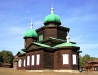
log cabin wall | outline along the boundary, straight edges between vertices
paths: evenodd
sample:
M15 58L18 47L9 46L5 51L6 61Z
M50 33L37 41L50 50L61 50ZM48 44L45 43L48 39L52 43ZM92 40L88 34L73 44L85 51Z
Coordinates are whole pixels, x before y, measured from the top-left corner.
M43 58L43 62L44 60L43 65L43 69L53 69L54 67L54 53L52 52L44 51Z
M43 51L42 50L38 50L36 51L30 52L26 54L26 63L27 65L27 57L30 56L30 65L28 66L26 65L26 70L42 70L43 68ZM39 64L37 66L36 62L37 64L37 56L39 53ZM33 60L32 59L32 55L34 55L34 64L32 64Z
M24 44L25 48L29 46L32 42L36 42L37 40L37 38L35 37L28 37L23 39L25 39L25 40Z
M77 70L79 70L79 53L77 53L77 50L72 50L72 54L75 54L76 56L76 64L72 64L72 69Z
M25 55L22 55L18 57L18 61L17 68L18 70L23 69L25 69L24 63ZM19 60L21 60L20 64L19 61ZM19 67L19 65L20 65L20 66Z
M67 31L65 31L60 29L58 30L57 31L57 35L58 39L66 40Z
M53 27L48 27L50 28L45 28L44 32L45 34L44 35L44 39L46 39L50 37L58 38L57 37L57 28Z
M61 67L62 61L61 63L62 58L61 60L62 55L61 57L61 52L59 51L55 51L54 54L54 68L55 70L59 70Z
M58 51L55 51L54 56L54 60L55 58L54 63L54 69L72 69L72 50L68 49L62 49ZM68 60L69 64L63 64L63 58L62 54L68 54Z

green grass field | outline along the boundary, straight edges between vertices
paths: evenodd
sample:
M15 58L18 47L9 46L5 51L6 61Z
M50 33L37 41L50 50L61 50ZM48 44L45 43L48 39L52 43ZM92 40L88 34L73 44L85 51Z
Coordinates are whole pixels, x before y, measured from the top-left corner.
M0 68L0 75L98 75L98 72L89 72L75 73L67 73L53 72L35 72L37 73L33 72L27 72L24 70L14 70L11 68Z

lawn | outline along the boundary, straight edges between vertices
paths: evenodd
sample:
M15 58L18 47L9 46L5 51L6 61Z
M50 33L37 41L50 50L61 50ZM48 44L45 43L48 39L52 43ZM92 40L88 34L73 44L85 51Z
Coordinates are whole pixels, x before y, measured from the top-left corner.
M24 70L14 70L10 68L0 68L0 75L98 75L98 72L89 72L75 73L67 73L53 72L35 72L37 73L33 72L27 72Z

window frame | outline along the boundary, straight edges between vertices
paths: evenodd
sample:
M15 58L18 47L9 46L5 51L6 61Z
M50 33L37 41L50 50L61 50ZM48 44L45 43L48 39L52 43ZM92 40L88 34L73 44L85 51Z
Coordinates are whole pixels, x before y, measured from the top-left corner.
M62 54L62 61L63 65L69 64L69 54Z
M40 54L37 54L36 57L36 65L40 65Z
M44 39L44 35L42 34L40 34L38 40L40 41Z
M28 54L27 59L27 66L31 65L30 64L30 56Z

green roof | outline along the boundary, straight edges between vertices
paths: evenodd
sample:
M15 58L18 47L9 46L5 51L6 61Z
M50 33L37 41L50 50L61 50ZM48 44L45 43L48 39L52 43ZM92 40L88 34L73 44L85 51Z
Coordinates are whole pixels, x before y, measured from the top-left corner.
M53 47L52 47L48 45L36 42L32 42L35 44L43 47L53 48L57 48L60 47L58 48L63 47L68 47L68 46L73 47L77 47L79 46L75 46L77 45L72 43L68 42L70 43L65 43L65 42L57 45Z
M25 54L27 52L21 51L20 50L20 54Z
M51 47L47 45L41 43L33 42L34 44L44 47Z
M30 29L26 31L24 35L24 37L37 37L38 36L37 32L33 29Z
M60 23L60 17L58 15L54 14L49 14L49 15L45 17L44 22L45 23L49 22L53 22Z
M81 52L83 51L79 50L76 52L83 53Z
M50 37L43 40L37 42L39 43L42 43L47 41L51 41L57 43L55 42L60 43L66 42L66 40L56 38L52 37Z
M67 43L68 42L60 44L59 44L55 46L54 47L54 48L61 47L65 47L72 46L77 47L76 44L74 44L69 42Z

